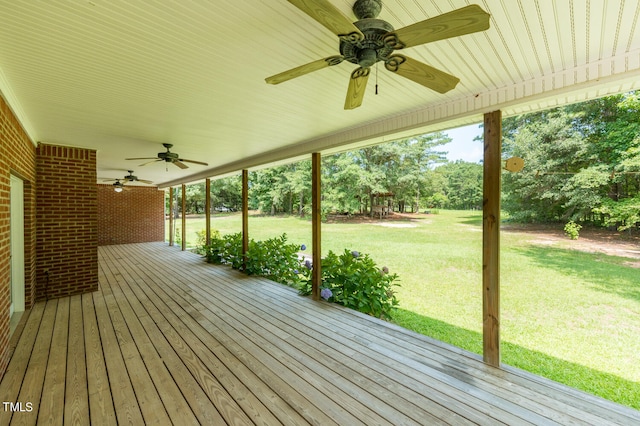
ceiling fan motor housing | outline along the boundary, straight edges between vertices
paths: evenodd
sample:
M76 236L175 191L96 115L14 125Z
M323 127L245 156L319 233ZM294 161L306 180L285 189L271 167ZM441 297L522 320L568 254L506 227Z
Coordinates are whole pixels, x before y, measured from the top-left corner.
M357 64L364 68L370 67L379 61L384 61L392 53L394 49L385 43L384 36L388 33L394 30L393 26L384 20L373 18L365 18L353 23L364 35L364 39L360 41L354 42L347 40L340 41L340 52L347 61Z
M374 18L378 16L381 11L382 7L382 0L357 0L352 8L355 15L359 20L361 19Z
M162 152L158 153L158 158L163 160L167 162L174 162L179 159L179 155L175 153L170 152L170 148L172 148L174 144L164 143L163 142L163 146L168 150L166 152Z
M176 161L179 157L179 155L175 153L169 152L160 152L157 157L167 162L172 162Z

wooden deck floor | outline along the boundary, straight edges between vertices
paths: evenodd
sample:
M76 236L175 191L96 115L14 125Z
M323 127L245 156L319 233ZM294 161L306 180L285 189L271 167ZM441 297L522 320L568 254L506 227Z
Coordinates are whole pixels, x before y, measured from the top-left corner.
M22 404L0 410L0 424L178 424L348 425L365 424L486 424L564 424L623 425L640 424L640 413L517 370L492 368L483 364L479 357L350 310L299 296L294 290L260 278L248 277L226 268L207 265L199 256L157 243L100 247L100 288L98 292L36 304L28 316L0 388L0 400Z

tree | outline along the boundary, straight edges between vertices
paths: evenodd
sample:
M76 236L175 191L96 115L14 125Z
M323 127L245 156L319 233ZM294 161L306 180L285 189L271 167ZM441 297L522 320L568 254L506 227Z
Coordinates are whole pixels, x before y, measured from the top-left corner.
M186 197L186 213L196 214L204 212L205 198L205 184L203 183L196 184L186 185L185 191Z
M285 192L282 187L286 184L286 179L284 175L285 170L283 165L252 172L249 177L251 182L249 196L252 209L258 209L263 212L267 212L272 215L283 210L283 203L285 196Z
M458 160L454 162L450 162L435 169L435 173L441 176L445 184L442 192L437 193L436 197L432 196L432 203L445 204L446 207L453 209L463 209L465 210L482 208L483 193L482 184L483 168L480 164Z
M225 207L236 211L242 209L242 180L240 175L236 175L218 179L211 180L210 188L211 196L211 206L214 210L218 208Z
M299 162L288 165L285 172L285 177L288 183L285 188L288 190L289 201L288 212L292 214L294 213L294 197L297 201L297 212L300 217L303 217L305 213L305 206L310 205L311 193L311 160L304 160Z
M322 204L323 208L326 212L336 212L352 214L362 212L365 198L368 200L364 187L361 181L362 169L360 165L356 160L357 153L353 152L346 152L324 157L322 163L322 190L323 200Z
M516 219L527 221L591 220L597 223L610 224L613 216L618 226L633 226L638 218L630 206L638 205L640 186L640 101L639 94L634 92L595 100L552 110L507 119L503 121L504 141L504 151L507 156L515 155L525 158L526 168L522 173L506 174L503 180L503 207Z
M525 159L526 167L523 172L503 174L503 207L516 220L541 222L568 219L566 207L570 196L565 185L568 179L589 164L587 141L576 127L576 114L561 108L533 114L505 119L503 124L504 138L503 144L505 157L517 156Z
M434 164L446 162L446 152L434 151L435 147L448 143L452 140L442 133L436 133L429 135L423 135L415 138L402 140L396 143L399 153L398 167L392 189L396 196L396 201L401 212L405 211L405 204L411 204L413 211L418 211L421 198L430 195L428 184L434 182L430 177Z
M404 211L406 205L410 205L413 211L418 210L421 198L432 195L429 187L430 175L434 164L445 161L445 153L433 149L447 143L451 140L441 132L364 148L328 157L323 164L323 193L328 204L335 211L349 212L364 211L372 212L375 194L380 193L394 193L396 205L400 211Z

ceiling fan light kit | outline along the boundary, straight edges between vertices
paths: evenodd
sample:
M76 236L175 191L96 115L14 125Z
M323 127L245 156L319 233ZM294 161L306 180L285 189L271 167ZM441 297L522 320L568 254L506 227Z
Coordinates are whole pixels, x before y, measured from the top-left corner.
M124 183L123 185L117 178L115 183L113 183L114 191L118 193L123 191L124 187Z
M268 84L278 84L327 67L337 65L346 61L360 66L351 73L344 109L354 109L362 104L371 66L378 62L384 62L386 69L399 75L440 93L445 93L455 88L459 81L457 77L406 56L393 53L394 51L427 43L481 31L488 29L490 15L476 5L471 5L395 30L391 24L377 17L382 9L382 0L356 0L352 9L358 20L354 23L327 0L287 0L292 4L337 35L340 41L339 48L340 54L315 61L264 79Z

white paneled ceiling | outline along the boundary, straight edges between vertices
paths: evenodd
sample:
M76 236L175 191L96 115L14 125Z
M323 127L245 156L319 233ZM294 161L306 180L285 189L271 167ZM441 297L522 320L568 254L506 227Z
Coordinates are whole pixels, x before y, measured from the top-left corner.
M318 151L325 152L479 122L484 112L500 109L507 116L638 88L640 76L640 3L636 0L447 0L385 0L380 18L399 28L474 3L491 14L490 30L405 49L402 53L459 77L461 81L451 92L441 95L379 67L373 68L362 106L347 112L343 108L349 75L356 66L346 62L274 86L266 84L264 78L318 59L338 54L338 37L285 0L140 1L58 1L0 0L0 90L35 142L87 147L98 150L98 177L123 177L128 170L161 186L200 179ZM126 157L152 157L164 150L161 143L172 143L182 158L208 162L209 166L192 165L184 170L170 164L156 163L140 167L140 161L126 161ZM354 20L351 0L330 0L339 9Z

